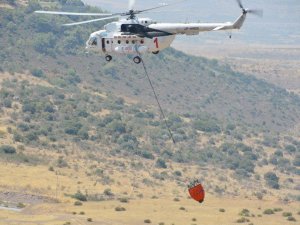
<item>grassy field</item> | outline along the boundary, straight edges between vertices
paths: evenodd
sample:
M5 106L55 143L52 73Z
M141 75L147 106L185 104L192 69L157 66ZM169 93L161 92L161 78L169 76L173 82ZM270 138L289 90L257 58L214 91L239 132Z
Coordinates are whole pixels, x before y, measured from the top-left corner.
M249 210L249 216L244 217L250 221L245 224L268 225L295 224L299 222L288 222L286 217L281 216L283 212L291 212L298 221L299 204L295 202L288 202L280 201L276 192L263 200L258 200L251 196L251 190L245 191L239 196L218 196L214 194L207 194L205 202L200 204L188 198L188 194L186 188L171 181L157 182L157 184L144 184L140 179L149 177L148 171L142 171L138 173L129 171L115 171L106 164L102 164L111 175L111 179L115 180L114 184L107 185L95 182L95 178L86 171L87 161L79 160L85 156L79 154L77 159L73 156L68 161L70 168L57 169L56 171L51 171L45 166L18 165L9 163L2 163L0 167L0 188L2 195L2 201L4 205L10 202L26 204L20 213L4 209L0 210L0 224L16 225L21 224L55 224L59 225L66 224L86 224L137 225L150 223L155 224L174 224L178 225L197 224L217 225L222 224L236 224L243 216L239 215L243 209ZM90 195L101 194L109 187L114 195L111 199L83 202L83 206L74 206L75 200L66 195L74 194L78 189ZM271 215L264 214L265 209L281 208L281 210ZM3 192L10 193L10 201L3 201ZM78 169L73 169L75 161ZM217 182L212 177L210 182ZM87 221L90 217L92 222ZM228 181L229 185L234 183Z

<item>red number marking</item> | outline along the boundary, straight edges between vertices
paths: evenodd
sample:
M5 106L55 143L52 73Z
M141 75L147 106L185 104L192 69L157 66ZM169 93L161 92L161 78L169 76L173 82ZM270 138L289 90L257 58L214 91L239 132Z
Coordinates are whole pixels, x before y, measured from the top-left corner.
M159 38L155 38L154 41L155 45L156 43L156 48L159 48L158 39Z

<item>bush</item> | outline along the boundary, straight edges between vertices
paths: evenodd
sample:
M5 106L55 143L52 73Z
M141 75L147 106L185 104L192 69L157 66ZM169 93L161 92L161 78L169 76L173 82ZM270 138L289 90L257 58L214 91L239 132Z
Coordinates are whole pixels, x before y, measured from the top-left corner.
M92 222L93 221L92 218L87 218L88 223L89 222Z
M239 214L240 216L249 217L250 215L250 211L247 209L243 209Z
M158 159L156 162L156 167L158 168L162 168L166 169L167 167L166 162L162 159Z
M3 106L7 108L11 108L12 106L12 101L9 99L4 99L3 104Z
M87 201L87 197L79 191L73 195L72 194L72 198L74 198L80 201Z
M57 161L57 166L60 168L68 167L68 163L64 160L62 156L61 155Z
M82 202L78 201L74 202L74 205L77 206L82 206L83 205Z
M298 155L300 154L296 155L294 160L293 163L294 166L300 167L300 155Z
M289 152L290 153L295 153L297 149L296 148L294 145L287 145L286 147L285 145L285 150Z
M194 122L194 127L197 131L198 130L206 132L220 133L221 131L221 129L215 121L211 120L198 120Z
M127 210L123 207L118 206L118 207L115 208L115 211L121 212L119 211L125 211Z
M288 221L295 222L297 221L293 216L289 216L287 219Z
M181 171L176 171L175 170L174 175L177 176L181 177L182 175Z
M279 179L276 175L276 174L272 172L269 172L265 174L264 177L265 181L266 181L268 186L275 189L279 189L279 185L278 183Z
M225 211L225 209L221 208L220 207L219 212L220 212L224 213Z
M118 200L122 203L129 203L129 199L125 197L123 198L121 198Z
M103 193L107 196L114 196L114 195L111 190L112 189L107 188L109 189L105 189Z
M245 223L250 221L250 220L244 217L243 217L239 219L235 222L240 223Z
M288 217L292 216L292 213L290 212L283 212L282 216L283 214L283 217Z
M21 203L18 203L17 208L25 208L25 204Z
M271 209L266 209L263 213L267 215L275 214L273 213L275 212Z
M146 219L145 218L144 223L146 223L150 224L151 222L151 220L150 219Z
M16 152L16 151L15 147L7 145L4 145L0 147L0 151L4 152L6 154L15 154Z
M31 69L31 74L36 77L40 77L39 78L44 76L44 74L42 70L40 69L33 69L32 71Z

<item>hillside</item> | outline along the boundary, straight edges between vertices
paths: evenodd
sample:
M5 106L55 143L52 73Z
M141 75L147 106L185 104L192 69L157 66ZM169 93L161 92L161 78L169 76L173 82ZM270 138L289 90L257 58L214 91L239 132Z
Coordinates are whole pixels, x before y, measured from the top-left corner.
M233 71L227 66L220 66L217 61L188 56L173 50L168 50L157 56L146 56L145 60L164 106L171 111L182 114L188 113L194 115L206 113L220 120L225 120L236 123L242 123L248 126L273 131L281 131L289 129L300 122L300 103L299 96L293 95L282 89L257 79L252 76L247 76ZM40 69L46 74L55 74L62 79L67 70L74 70L81 79L83 84L90 88L100 87L103 92L112 92L116 95L126 96L138 100L143 100L146 104L155 103L141 66L134 65L128 58L120 57L110 64L105 63L103 57L98 55L85 55L84 50L84 43L91 32L102 26L101 24L93 26L69 28L59 26L67 18L36 15L31 14L33 10L40 7L33 4L26 12L20 12L14 17L14 13L7 14L8 12L1 13L1 19L3 23L1 46L3 50L1 54L2 70L7 70L11 72L18 72L36 69ZM13 62L18 61L18 66Z
M102 56L84 52L84 43L91 32L100 28L101 24L66 29L59 24L79 18L51 17L31 14L42 7L67 10L82 7L79 1L69 1L63 5L44 0L41 4L30 2L28 6L14 6L10 9L0 7L0 46L2 50L0 54L0 125L0 175L0 206L16 206L22 203L26 206L21 214L0 212L6 223L20 224L34 220L46 224L75 224L86 223L88 217L92 217L96 224L141 224L149 218L157 224L163 224L161 218L169 224L174 223L169 208L164 208L163 204L170 204L170 210L179 208L181 217L176 224L196 223L204 217L211 224L218 224L219 220L209 219L218 212L222 221L233 223L241 217L246 217L256 224L263 224L265 219L278 225L288 220L279 212L292 211L295 220L300 220L296 206L299 199L299 159L300 141L298 132L300 121L300 101L299 96L248 75L236 72L223 63L199 57L193 57L172 49L167 50L156 56L143 56L166 113L168 122L176 140L175 145L171 142L165 125L161 119L151 91L141 66L137 66L127 57L117 57L110 63L106 63ZM187 198L186 184L196 177L201 179L208 194L207 208L200 219L194 202ZM275 205L283 209L267 219L262 211ZM74 205L79 193L87 198L82 207ZM248 213L239 213L247 206L257 217L251 219ZM119 218L123 206L127 209L123 220ZM97 11L98 9L85 6L83 11ZM142 217L131 217L138 209ZM100 218L97 207L101 208L104 216ZM227 213L221 213L223 206ZM151 206L151 213L146 209ZM165 213L156 214L157 210Z

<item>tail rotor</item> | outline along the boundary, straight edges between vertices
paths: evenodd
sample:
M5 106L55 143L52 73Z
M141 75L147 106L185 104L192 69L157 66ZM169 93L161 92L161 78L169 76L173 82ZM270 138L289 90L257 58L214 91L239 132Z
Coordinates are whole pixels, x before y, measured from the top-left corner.
M261 17L263 17L263 10L261 9L248 9L244 8L243 4L242 4L241 0L236 0L240 8L242 9L243 13L243 14L247 14L247 13L255 15Z

